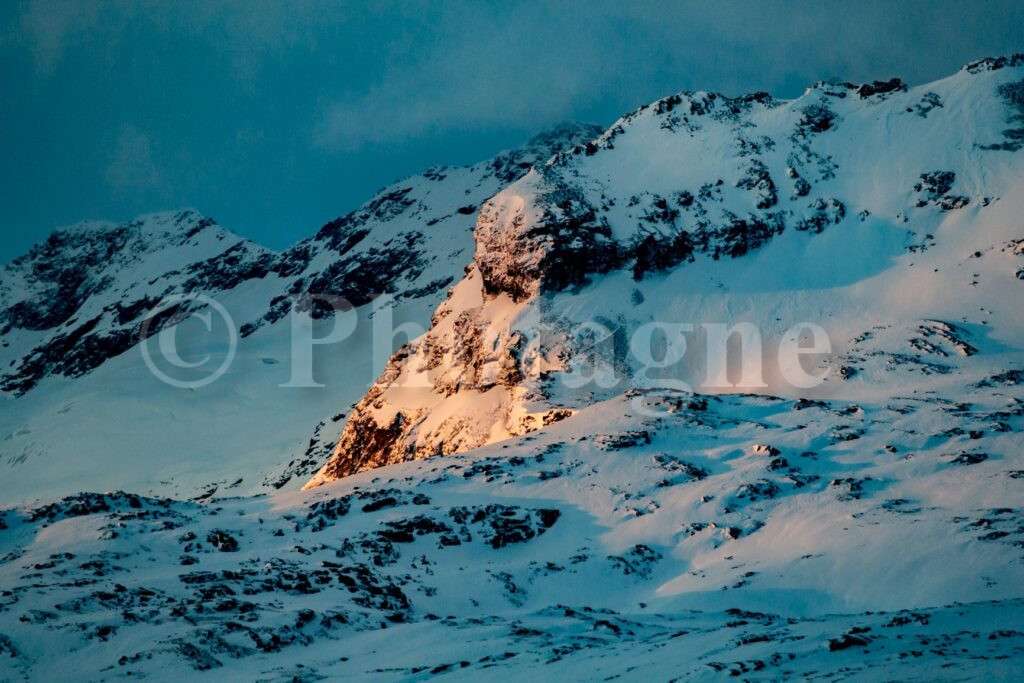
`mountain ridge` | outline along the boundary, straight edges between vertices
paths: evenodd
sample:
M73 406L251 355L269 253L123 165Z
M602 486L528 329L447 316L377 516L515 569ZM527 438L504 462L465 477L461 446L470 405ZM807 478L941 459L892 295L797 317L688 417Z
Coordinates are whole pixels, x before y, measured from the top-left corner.
M780 101L762 93L732 98L701 92L672 95L627 114L594 141L559 154L502 191L481 208L475 233L477 245L471 270L436 313L428 335L403 349L350 417L331 461L307 486L399 460L458 452L532 431L572 413L573 407L544 388L553 374L571 372L573 343L566 334L585 317L557 318L558 300L569 310L584 308L574 299L599 278L629 268L640 300L644 301L643 281L695 267L713 278L717 262L760 254L778 240L811 255L819 244L831 244L814 259L825 262L839 231L850 234L863 254L849 258L864 264L846 280L880 276L869 252L881 248L889 260L918 249L950 212L986 210L1004 191L1019 196L1022 165L1012 146L1016 133L1004 127L1024 111L1024 100L1014 95L1022 57L978 61L945 79L909 89L899 78L867 85L819 83L795 101ZM839 268L780 285L786 289L837 287ZM543 317L560 338L537 343L536 324ZM402 384L427 376L434 392L403 391ZM945 137L925 146L912 144L923 129ZM469 333L478 352L456 353ZM506 369L506 381L496 380L488 365ZM777 272L779 263L761 265ZM769 271L763 280L779 279Z
M330 380L324 390L292 390L283 409L275 397L286 390L290 337L286 318L294 301L321 294L347 297L368 329L371 298L388 293L395 322L424 325L445 288L461 271L471 245L472 211L508 178L595 131L585 124L563 124L491 159L466 167L438 167L383 188L363 206L321 227L314 235L278 253L231 234L195 210L148 214L122 224L96 222L57 232L0 272L0 389L6 408L0 416L0 460L9 470L0 498L66 495L85 488L129 488L140 492L189 497L223 489L244 478L238 493L274 489L310 475L325 459L320 451L337 440L332 427L371 382L371 338L360 333L332 351L350 359L339 366L318 360L317 374ZM196 295L215 298L230 314L239 334L237 360L217 385L191 393L163 385L148 370L138 349L143 330L152 335L207 306ZM197 357L224 358L225 348L186 324L175 328L180 345ZM218 445L227 431L242 433L238 455L224 458ZM316 323L328 324L333 309L314 296L308 299ZM138 454L130 467L107 462L118 449ZM182 299L154 318L151 313L168 296ZM253 419L273 433L262 437L251 429ZM251 462L233 464L246 452Z

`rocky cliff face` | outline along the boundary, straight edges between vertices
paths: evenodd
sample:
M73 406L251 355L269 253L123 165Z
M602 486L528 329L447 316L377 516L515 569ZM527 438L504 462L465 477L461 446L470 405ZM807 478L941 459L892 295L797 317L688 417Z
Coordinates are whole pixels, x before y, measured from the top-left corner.
M597 138L560 153L486 202L477 213L473 264L435 313L430 332L395 355L382 377L353 412L333 456L311 485L397 461L458 452L540 428L593 401L629 389L636 365L625 358L629 333L650 320L699 323L753 321L765 332L782 333L782 322L826 322L837 351L825 362L838 372L843 354L853 354L854 339L872 324L907 332L861 360L885 358L895 373L877 383L895 391L910 366L930 361L902 351L926 312L931 317L981 325L974 282L962 282L961 248L980 253L1005 246L1014 235L1001 218L1022 192L1023 157L1015 152L1024 72L1019 57L981 61L944 80L912 88L897 79L866 84L818 83L797 100L782 102L762 93L734 98L703 92L672 95L626 115ZM591 363L593 341L573 331L590 319L616 332L605 366L626 371L617 382L583 393L565 391L562 378ZM931 292L915 304L885 291L893 286ZM974 266L1002 282L1010 265L992 260ZM1021 316L1009 315L1006 324L1016 330ZM938 291L956 291L944 301L935 300ZM945 246L923 257L941 238Z

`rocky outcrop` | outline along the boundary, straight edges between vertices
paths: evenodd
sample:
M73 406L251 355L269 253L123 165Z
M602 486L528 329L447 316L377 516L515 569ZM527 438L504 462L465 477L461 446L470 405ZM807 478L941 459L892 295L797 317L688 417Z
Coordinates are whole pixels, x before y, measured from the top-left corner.
M403 179L379 191L376 196L358 209L323 226L314 237L301 242L283 253L271 271L285 282L281 292L271 299L262 318L246 322L241 331L244 337L287 316L296 298L307 297L313 318L325 318L334 314L334 307L324 297L342 298L347 306L361 307L383 293L397 299L441 298L471 256L473 245L472 232L478 205L500 189L559 152L571 148L599 134L599 127L567 121L533 137L522 147L500 153L493 159L468 167L435 167L421 175Z
M475 233L477 244L475 263L480 273L484 290L488 295L507 294L515 301L521 301L543 291L558 291L587 284L588 274L606 272L620 266L623 261L622 248L613 238L608 224L576 189L546 178L544 173L534 172L487 204L480 212Z

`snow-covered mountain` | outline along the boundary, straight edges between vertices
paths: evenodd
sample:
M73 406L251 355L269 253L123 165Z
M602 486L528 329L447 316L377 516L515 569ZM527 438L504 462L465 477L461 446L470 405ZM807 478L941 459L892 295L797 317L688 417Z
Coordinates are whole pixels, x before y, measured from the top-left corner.
M823 325L832 342L832 378L817 393L826 397L883 400L896 393L979 380L997 369L1022 367L1023 314L1014 292L1023 291L1019 216L1024 200L1024 154L1020 154L1024 107L1021 59L981 61L944 80L910 89L897 79L865 85L818 83L797 100L780 102L762 93L732 99L711 93L684 93L668 97L625 116L594 141L560 155L499 193L479 211L474 264L435 313L431 332L396 354L380 381L354 410L332 460L312 485L385 464L442 453L455 453L536 430L582 407L640 386L627 344L632 332L653 320L695 324L753 322L767 347L798 322ZM619 374L617 380L568 393L563 376L591 372L602 363ZM602 358L592 337L572 334L580 324L599 321L612 333ZM767 363L764 392L793 395L776 368ZM704 368L693 362L680 373L694 387L705 383ZM697 360L703 339L693 336Z
M51 376L80 377L139 343L142 323L165 295L196 291L213 294L234 288L251 277L252 269L269 266L275 255L224 230L213 221L192 211L144 216L123 225L93 220L57 230L46 240L4 268L0 281L0 314L4 372L1 386L7 393L23 394ZM173 319L174 311L169 311L151 326L158 332L162 321Z
M245 327L238 369L199 392L165 389L148 399L171 426L193 429L186 476L145 489L171 495L188 482L223 482L198 501L124 493L82 494L0 510L0 678L178 678L188 675L308 681L344 676L401 680L507 678L829 678L922 680L1019 677L1024 648L1024 238L1024 56L982 60L936 83L817 84L795 101L686 92L641 108L588 141L586 131L552 159L528 151L460 173L437 171L398 185L282 256L245 245L245 260L268 270L218 294ZM284 379L286 329L278 296L305 291L347 294L356 303L382 284L430 331L400 348L367 393L365 342L341 343L338 360L316 368L334 389L265 392ZM109 404L109 387L142 382L142 370L123 353L75 380L49 377L7 403L29 431L9 438L89 439L90 418L58 417ZM708 377L706 323L748 323L761 332L764 375L739 387L740 368ZM831 342L831 352L804 357L803 373L829 372L818 387L800 389L778 349L794 324L819 324ZM70 487L74 454L38 452L15 465L9 491ZM640 335L652 323L692 323L684 359L659 369L665 339ZM249 496L252 472L276 472L295 480L327 461L305 489ZM322 423L306 457L281 447L282 424L298 416ZM120 452L95 469L133 466ZM426 223L443 215L445 231L431 237ZM56 438L60 418L81 432ZM458 194L484 174L478 193Z
M143 493L192 497L230 486L236 494L300 484L322 465L338 437L341 417L373 381L368 315L370 297L389 293L396 326L409 320L425 326L449 284L460 276L472 250L475 207L534 165L599 133L595 126L564 124L540 134L521 147L470 167L438 167L388 186L357 210L324 226L314 236L279 254L230 234L212 220L192 211L147 215L125 224L89 222L60 230L0 271L0 462L0 501L16 502L92 489L124 488ZM149 371L138 348L143 329L150 335L204 307L202 301L186 301L151 315L164 298L183 294L211 296L226 308L240 332L237 356L223 379L193 391L164 385ZM289 381L290 325L286 319L294 297L312 293L342 296L357 308L361 323L355 335L319 354L315 376L323 389L279 389ZM181 346L218 363L228 348L224 329L212 336L186 325L179 332ZM325 309L315 306L314 317L324 317Z

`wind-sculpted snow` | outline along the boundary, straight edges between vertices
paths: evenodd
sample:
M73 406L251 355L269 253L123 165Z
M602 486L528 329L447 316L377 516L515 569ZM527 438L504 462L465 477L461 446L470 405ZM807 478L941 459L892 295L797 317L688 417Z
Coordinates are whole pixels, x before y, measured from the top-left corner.
M1016 94L1024 72L1018 58L979 62L944 80L912 88L895 79L868 84L818 83L797 100L782 102L762 93L732 98L705 92L675 94L625 116L594 140L557 155L486 202L478 212L474 263L436 311L428 334L404 347L352 413L331 460L308 485L315 485L383 464L462 451L545 427L600 398L623 393L644 369L643 360L631 357L631 335L648 324L754 323L767 346L793 324L810 321L826 330L834 353L820 362L833 376L818 392L833 397L872 393L876 399L912 385L928 391L932 375L974 376L1020 363L1024 321L1016 301L1022 263L1003 257L1020 238L1019 212L1024 209L1024 155L988 143L1020 116ZM614 378L579 389L575 379L600 361ZM682 378L695 387L707 378L695 357L680 363ZM792 393L779 376L785 368L766 365L766 387L778 393ZM604 355L595 351L602 338L580 333L596 323L607 332Z
M560 675L576 680L602 675L814 677L836 672L873 678L937 678L1011 675L1024 653L1023 581L1024 386L967 389L958 404L927 395L894 396L886 406L754 396L639 397L662 417L639 417L626 396L592 406L535 434L461 455L394 465L307 492L184 503L122 494L78 495L38 507L3 511L0 532L0 676L6 679L146 677L162 680L189 675L311 680L324 676L427 677L433 675Z

